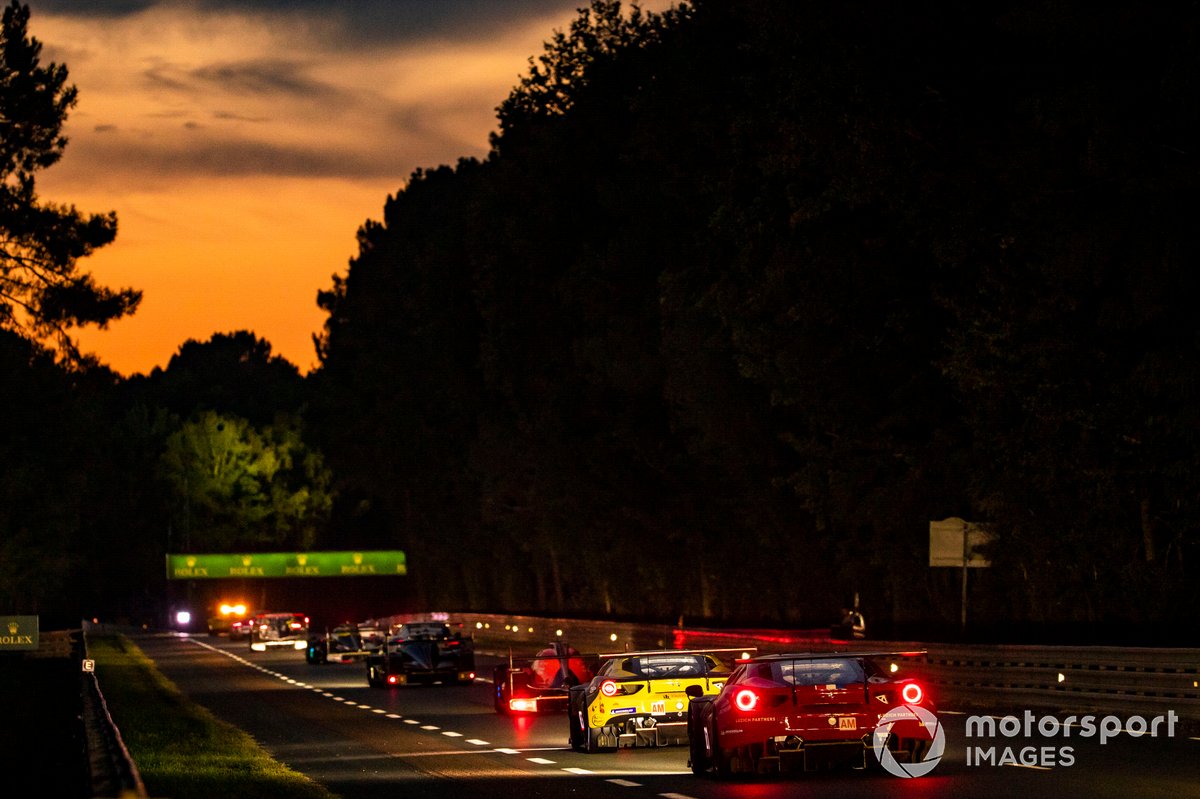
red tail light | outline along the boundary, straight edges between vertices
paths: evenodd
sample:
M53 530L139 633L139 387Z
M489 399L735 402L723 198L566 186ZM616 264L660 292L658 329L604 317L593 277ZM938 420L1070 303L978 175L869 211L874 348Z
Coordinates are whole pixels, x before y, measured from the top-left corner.
M754 710L758 704L759 698L755 692L749 689L742 689L737 692L734 697L734 702L738 709L747 712Z
M600 687L600 691L606 696L611 697L616 695L618 690L617 684L611 680L605 680Z
M924 699L924 692L920 685L916 683L906 683L901 690L901 696L905 703L910 704L918 704Z

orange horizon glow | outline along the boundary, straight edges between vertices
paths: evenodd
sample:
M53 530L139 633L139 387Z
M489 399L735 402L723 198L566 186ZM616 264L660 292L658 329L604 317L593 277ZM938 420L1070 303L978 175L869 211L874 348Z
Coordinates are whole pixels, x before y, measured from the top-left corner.
M363 4L378 20L352 14L357 4L213 4L144 0L123 11L95 3L29 2L29 33L43 44L42 63L64 63L80 96L66 123L67 146L62 161L37 176L41 201L74 206L84 213L117 212L117 241L78 263L104 287L141 289L143 298L137 313L108 327L75 331L82 348L125 377L164 367L185 342L245 330L270 343L273 351L306 373L318 365L313 340L326 319L315 300L356 253L356 232L365 221L381 218L386 197L399 191L413 171L486 155L496 110L552 35L575 19L578 0L541 0L520 5L521 13L505 15L501 4L465 3L471 19L443 19L464 6ZM671 4L643 3L650 12Z

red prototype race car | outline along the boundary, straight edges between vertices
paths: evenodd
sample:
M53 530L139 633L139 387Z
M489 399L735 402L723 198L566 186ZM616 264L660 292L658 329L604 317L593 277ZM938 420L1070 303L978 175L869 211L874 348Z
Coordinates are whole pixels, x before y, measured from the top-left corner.
M510 655L507 662L495 667L493 675L495 711L501 714L565 711L568 704L568 692L571 686L587 683L593 678L594 667L587 662L595 657L586 658L573 648L562 642L554 642L531 658L515 659Z
M934 708L927 690L921 683L897 673L904 658L925 654L921 652L879 652L871 653L819 653L767 655L739 664L718 695L706 696L696 690L687 709L691 770L698 775L713 769L719 776L777 771L809 771L841 765L863 769L876 759L876 726L885 732L877 745L888 750L888 759L914 764L923 758L940 730L928 728L915 712L907 714L905 719L880 726L881 717L898 708L921 709L920 717L933 718Z

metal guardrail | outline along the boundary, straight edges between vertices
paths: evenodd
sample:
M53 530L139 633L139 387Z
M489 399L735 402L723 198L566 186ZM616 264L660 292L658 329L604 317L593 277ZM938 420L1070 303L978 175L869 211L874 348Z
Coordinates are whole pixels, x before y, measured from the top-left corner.
M1157 713L1173 710L1182 718L1200 722L1200 649L1051 646L973 645L878 641L834 642L825 630L718 630L596 620L476 613L453 613L448 618L474 634L480 652L532 654L552 640L564 640L581 651L597 652L655 648L757 646L760 652L877 650L882 646L900 651L927 650L921 661L921 672L943 702L1001 710L1019 707L1062 710L1070 712ZM418 614L392 617L383 621L442 619L446 614Z
M946 645L930 645L925 667L929 680L940 687L943 693L972 701L1059 707L1070 711L1103 710L1127 712L1175 710L1180 716L1200 720L1200 650L1155 648Z
M82 635L82 649L81 658L83 717L88 762L93 797L129 799L145 799L148 795L137 768L108 709L95 672L82 670L82 659L87 657L87 638L86 628Z

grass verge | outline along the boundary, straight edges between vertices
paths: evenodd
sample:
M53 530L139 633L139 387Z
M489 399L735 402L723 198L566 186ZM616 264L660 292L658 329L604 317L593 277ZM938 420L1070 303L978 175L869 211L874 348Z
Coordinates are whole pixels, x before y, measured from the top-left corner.
M172 682L168 680L130 639L119 635L89 635L88 655L96 661L100 686L114 720L139 771L150 797L170 796L174 799L281 799L336 799L336 795L306 776L279 763L245 732L217 718L207 709L187 699Z

